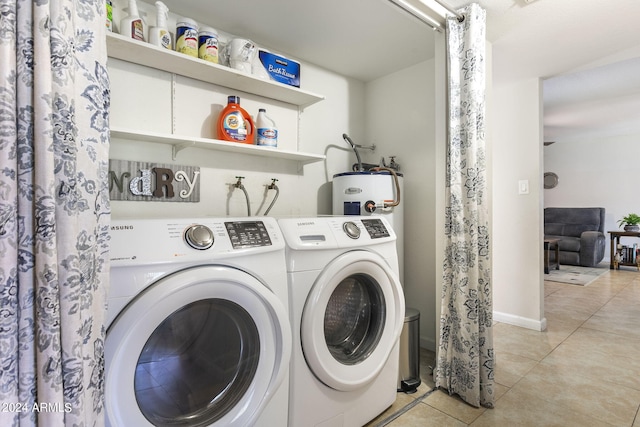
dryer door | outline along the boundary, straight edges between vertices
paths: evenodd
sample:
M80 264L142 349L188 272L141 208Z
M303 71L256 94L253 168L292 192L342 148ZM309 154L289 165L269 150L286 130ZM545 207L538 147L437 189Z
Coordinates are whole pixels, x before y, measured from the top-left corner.
M391 352L397 342L403 326L404 316L404 297L398 276L378 254L359 250L343 254L335 259L321 272L313 286L304 306L300 332L304 356L311 370L326 385L340 391L350 391L362 387L377 377L384 367Z
M291 350L290 327L285 307L262 282L247 273L226 266L204 266L177 272L158 281L143 292L120 313L107 332L105 349L106 367L105 381L107 424L113 426L148 426L152 425L191 426L199 425L242 426L252 425L254 421L285 377Z

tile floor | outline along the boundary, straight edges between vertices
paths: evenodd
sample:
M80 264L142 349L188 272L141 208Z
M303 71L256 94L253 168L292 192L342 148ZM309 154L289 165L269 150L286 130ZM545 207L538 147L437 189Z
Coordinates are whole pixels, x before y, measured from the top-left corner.
M427 367L434 364L434 354L426 350L421 354L422 384L416 393L410 395L399 393L396 403L368 425L372 427L451 426L536 426L617 426L640 427L640 273L632 269L609 271L586 287L545 281L545 311L548 327L543 333L500 323L494 325L494 346L496 354L495 383L497 399L495 409L475 408L439 390L433 390L434 384Z

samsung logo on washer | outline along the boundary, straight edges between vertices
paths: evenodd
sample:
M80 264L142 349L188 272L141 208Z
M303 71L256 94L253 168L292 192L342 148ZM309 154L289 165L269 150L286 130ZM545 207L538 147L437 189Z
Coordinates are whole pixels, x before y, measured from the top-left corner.
M121 226L112 225L111 228L112 231L125 230L133 230L135 226L131 225L127 225Z
M199 177L201 168L194 166L184 166L120 160L109 160L109 191L111 200L146 201L193 202L199 202L200 188Z

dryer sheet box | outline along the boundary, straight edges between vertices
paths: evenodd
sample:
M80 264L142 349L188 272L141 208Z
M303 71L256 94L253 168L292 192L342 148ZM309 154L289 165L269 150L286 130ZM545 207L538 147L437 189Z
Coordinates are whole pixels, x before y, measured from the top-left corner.
M281 83L300 88L300 64L297 62L292 60L272 53L264 50L260 49L258 53L260 63L268 75L270 79Z

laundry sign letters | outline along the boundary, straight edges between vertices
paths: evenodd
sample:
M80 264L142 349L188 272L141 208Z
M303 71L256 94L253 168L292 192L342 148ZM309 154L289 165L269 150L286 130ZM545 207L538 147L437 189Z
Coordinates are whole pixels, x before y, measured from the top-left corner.
M109 188L111 200L148 201L193 202L199 202L200 190L200 168L195 166L182 166L111 159L109 163Z

